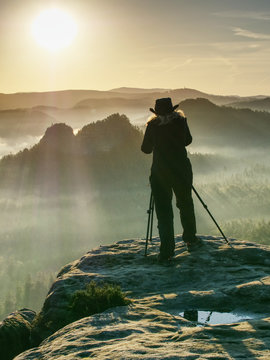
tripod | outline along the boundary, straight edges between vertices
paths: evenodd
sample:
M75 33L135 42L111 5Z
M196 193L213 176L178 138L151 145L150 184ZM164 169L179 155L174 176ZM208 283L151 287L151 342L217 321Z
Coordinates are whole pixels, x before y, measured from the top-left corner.
M154 198L151 190L150 200L149 203L149 207L147 211L148 215L147 231L146 235L145 252L145 256L147 256L148 241L152 241L153 220L154 212ZM231 248L233 248L233 247L223 232L213 216L204 202L192 184L192 189L205 209L208 213L217 227L221 234L224 239Z

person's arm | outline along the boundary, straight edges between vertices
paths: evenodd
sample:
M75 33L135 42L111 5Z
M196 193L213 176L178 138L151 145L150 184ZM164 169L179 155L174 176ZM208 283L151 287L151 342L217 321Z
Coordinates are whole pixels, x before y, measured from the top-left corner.
M185 118L185 131L186 129L185 134L185 146L187 146L191 144L192 142L192 138L189 127L188 126L187 122L187 118Z
M148 154L152 153L153 149L152 133L151 129L151 125L149 124L148 124L145 132L143 141L141 147L142 152Z

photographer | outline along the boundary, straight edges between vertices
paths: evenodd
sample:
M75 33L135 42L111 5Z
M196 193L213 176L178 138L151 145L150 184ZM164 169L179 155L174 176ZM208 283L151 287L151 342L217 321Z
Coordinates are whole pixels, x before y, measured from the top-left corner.
M158 226L161 243L160 248L160 253L158 259L161 262L171 260L174 255L175 244L174 237L172 199L173 191L176 197L176 204L180 211L180 217L183 229L183 236L182 238L190 252L200 247L202 243L200 239L196 237L196 224L192 194L192 171L191 164L187 156L186 146L192 142L192 138L187 124L187 120L182 111L174 111L179 105L173 106L170 98L162 98L156 100L155 109L149 109L155 114L148 121L141 149L144 153L149 154L153 152L153 161L151 169L150 183L154 199L156 213L158 221Z

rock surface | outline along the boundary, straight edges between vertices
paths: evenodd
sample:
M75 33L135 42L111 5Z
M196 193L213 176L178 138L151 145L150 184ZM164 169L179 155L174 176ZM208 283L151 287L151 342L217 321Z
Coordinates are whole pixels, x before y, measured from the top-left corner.
M176 237L176 256L172 266L159 265L155 260L160 242L155 238L149 248L149 257L144 258L144 240L124 240L110 246L102 246L89 252L79 260L67 265L61 270L46 299L42 313L42 320L39 325L40 334L43 339L55 330L57 324L61 324L69 315L69 305L72 294L77 290L84 288L90 280L117 282L133 301L131 305L110 309L103 313L81 319L64 327L43 341L40 346L17 356L15 360L46 359L78 359L92 357L103 359L228 359L236 358L255 359L270 359L270 304L269 247L240 241L232 241L233 249L217 237L202 237L205 245L198 251L189 255L180 237ZM251 315L252 319L237 323L221 325L212 325L208 324L199 326L197 322L187 320L178 314L187 310L232 311L246 315Z
M29 348L30 348L30 342L31 324L36 314L34 311L27 309L22 309L11 314L0 323L0 359L6 360L13 359L16 355Z

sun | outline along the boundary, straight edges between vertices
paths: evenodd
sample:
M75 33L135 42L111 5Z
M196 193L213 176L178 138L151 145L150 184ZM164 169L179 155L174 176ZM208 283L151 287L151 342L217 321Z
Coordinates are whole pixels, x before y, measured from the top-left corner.
M31 28L32 34L39 45L51 51L57 51L62 49L71 45L73 41L77 34L77 25L71 15L62 10L54 8L51 8L40 13L33 22Z

